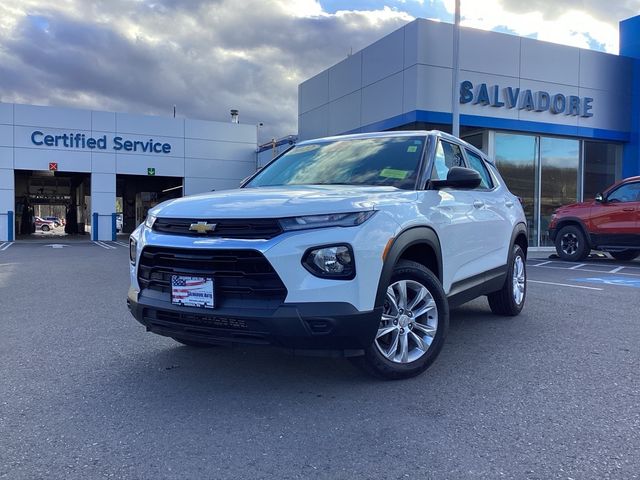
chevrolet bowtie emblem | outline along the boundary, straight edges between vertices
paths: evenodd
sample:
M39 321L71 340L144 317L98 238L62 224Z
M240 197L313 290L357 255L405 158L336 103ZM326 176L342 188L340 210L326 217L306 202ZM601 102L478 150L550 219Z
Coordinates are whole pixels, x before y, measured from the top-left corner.
M206 234L207 232L211 232L215 230L216 224L210 224L205 221L200 221L196 223L192 223L189 228L190 231L194 231L200 234Z

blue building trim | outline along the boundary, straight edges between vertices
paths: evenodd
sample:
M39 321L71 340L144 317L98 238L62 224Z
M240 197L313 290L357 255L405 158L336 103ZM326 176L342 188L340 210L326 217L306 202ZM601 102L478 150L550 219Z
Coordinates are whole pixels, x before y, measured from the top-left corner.
M631 121L631 130L630 143L624 147L622 177L640 175L640 15L620 22L619 26L620 40L620 54L637 59L633 63L632 78Z
M619 131L546 123L512 119L496 118L464 114L460 116L460 126L466 126L542 134L582 137L589 139L623 142L629 142L631 138L630 132ZM416 122L447 124L452 124L452 113L416 110L377 122L365 126L345 133L360 133L387 130Z

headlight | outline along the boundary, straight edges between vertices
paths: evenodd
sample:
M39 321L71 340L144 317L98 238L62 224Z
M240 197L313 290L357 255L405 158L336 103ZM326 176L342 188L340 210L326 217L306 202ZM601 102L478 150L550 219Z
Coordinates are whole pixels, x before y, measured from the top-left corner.
M153 226L153 225L157 218L155 215L149 214L148 214L146 218L144 223L145 227L149 228L150 230Z
M129 242L129 248L130 260L132 264L135 264L137 251L137 244L136 240L132 237L130 237Z
M308 250L303 257L302 262L303 266L314 275L322 278L341 279L349 280L355 278L355 261L352 249L349 245L343 244L341 245L336 245L317 247Z
M360 225L370 218L376 213L373 209L369 211L346 213L342 213L319 215L314 215L297 217L285 218L279 220L282 227L285 231L332 227L348 227Z

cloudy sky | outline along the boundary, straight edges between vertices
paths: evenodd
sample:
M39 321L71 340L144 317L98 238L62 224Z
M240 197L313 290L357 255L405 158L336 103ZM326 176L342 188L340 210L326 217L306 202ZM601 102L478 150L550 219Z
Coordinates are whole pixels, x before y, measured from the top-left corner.
M228 121L230 108L239 108L242 123L264 122L259 141L297 132L297 84L417 17L453 22L453 0L117 0L1 0L0 5L0 101L170 115L175 103L179 116ZM613 53L618 53L618 21L640 13L640 0L462 0L462 25L509 33Z

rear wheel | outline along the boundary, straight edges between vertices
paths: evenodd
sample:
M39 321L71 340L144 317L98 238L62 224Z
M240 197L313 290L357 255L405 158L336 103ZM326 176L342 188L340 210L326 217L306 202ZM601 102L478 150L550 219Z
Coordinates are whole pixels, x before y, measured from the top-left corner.
M51 229L50 228L48 225L42 225L41 228L42 231L47 232Z
M631 249L625 250L617 252L609 252L614 259L622 261L629 261L634 259L640 255L640 250Z
M210 348L216 346L214 345L202 342L195 341L178 337L172 337L174 340L186 346L197 348Z
M492 293L487 296L490 308L494 314L510 316L515 316L519 314L524 306L526 295L526 261L523 251L519 245L513 245L512 256L504 286L499 291Z
M381 320L374 342L365 352L363 361L364 367L371 374L386 379L401 379L415 376L426 370L437 357L443 345L448 327L449 317L448 302L439 280L434 274L421 264L402 260L395 267L388 287Z
M581 229L574 225L568 225L560 229L557 235L555 243L556 251L559 257L564 260L571 261L580 261L584 259L588 256L590 249L585 236Z

